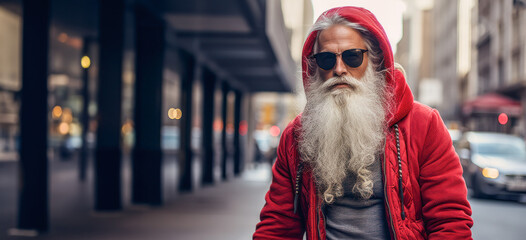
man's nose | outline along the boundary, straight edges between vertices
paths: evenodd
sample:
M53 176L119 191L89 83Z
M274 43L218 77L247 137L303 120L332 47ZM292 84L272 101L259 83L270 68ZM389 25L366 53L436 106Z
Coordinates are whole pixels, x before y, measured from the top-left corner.
M347 69L344 62L343 61L341 57L342 56L337 56L336 61L335 68L334 66L333 72L334 76L341 76L345 74L347 74Z

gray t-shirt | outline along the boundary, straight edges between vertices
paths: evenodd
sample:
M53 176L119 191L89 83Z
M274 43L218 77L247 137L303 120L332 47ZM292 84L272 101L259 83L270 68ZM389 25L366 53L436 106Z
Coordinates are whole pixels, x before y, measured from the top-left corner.
M344 195L336 199L334 203L324 206L324 212L326 223L326 232L328 240L344 239L379 240L389 239L390 237L385 214L384 195L381 168L379 159L370 168L373 178L373 196L369 199L365 200L358 197L352 192L352 188L356 180L356 176L352 174L345 179L344 184Z

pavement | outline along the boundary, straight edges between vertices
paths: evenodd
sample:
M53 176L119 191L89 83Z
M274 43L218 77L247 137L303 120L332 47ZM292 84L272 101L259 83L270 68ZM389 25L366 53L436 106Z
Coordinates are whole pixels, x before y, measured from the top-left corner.
M46 233L37 233L34 237L20 236L21 234L32 235L36 232L14 232L16 226L17 184L17 161L0 162L0 240L22 239L27 240L39 239L46 240L121 240L165 240L180 239L185 240L222 239L250 239L259 219L259 213L264 203L264 196L269 187L271 174L269 165L263 165L246 170L242 176L237 178L230 177L228 181L220 181L220 171L216 171L216 183L212 186L200 187L198 183L200 167L198 161L194 161L195 184L197 188L191 193L180 194L177 190L178 171L175 159L167 159L163 168L164 205L159 207L130 204L130 182L129 161L123 160L123 210L111 213L93 212L93 195L92 172L88 171L88 179L84 182L77 181L76 161L50 161L50 230ZM526 204L517 202L491 199L477 199L469 198L473 212L474 225L472 229L474 239L525 239L526 233L523 219L526 214Z
M40 233L31 237L19 235L31 235L36 232L20 232L15 229L16 223L16 162L0 163L0 228L0 239L84 240L85 239L110 240L120 239L135 240L152 239L156 240L181 239L195 240L208 239L250 239L259 219L259 213L264 203L264 196L270 184L270 166L260 166L255 169L246 170L241 177L231 178L227 181L218 181L212 186L200 187L191 193L180 194L176 190L176 173L175 161L166 163L163 174L165 194L165 202L163 206L155 207L129 204L129 173L124 166L123 211L106 213L93 211L93 194L91 181L81 182L77 180L76 162L52 162L50 178L50 230L46 233Z

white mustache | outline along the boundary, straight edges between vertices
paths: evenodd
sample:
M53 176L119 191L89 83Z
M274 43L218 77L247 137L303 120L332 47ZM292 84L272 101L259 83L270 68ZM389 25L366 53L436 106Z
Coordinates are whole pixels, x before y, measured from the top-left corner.
M344 84L350 86L351 90L355 90L359 88L357 87L363 84L357 79L353 77L347 76L340 76L338 77L333 77L329 79L322 84L321 88L327 91L329 91L337 85Z

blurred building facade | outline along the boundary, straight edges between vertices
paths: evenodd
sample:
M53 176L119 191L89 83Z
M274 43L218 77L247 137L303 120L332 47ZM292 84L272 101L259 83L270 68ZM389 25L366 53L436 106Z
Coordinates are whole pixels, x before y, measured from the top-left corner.
M419 2L405 0L407 8L404 17L404 38L399 42L396 60L406 67L409 82L417 100L438 109L448 126L455 128L461 126L468 130L505 132L524 135L524 105L526 93L524 89L526 63L525 59L526 37L525 1L516 0L491 1L487 0L456 0ZM499 116L504 113L506 121L499 122ZM433 66L426 72L426 66Z
M430 106L436 107L442 103L442 94L437 94L437 89L441 88L442 83L438 80L434 78L434 40L433 29L435 29L433 23L432 1L424 1L406 0L406 10L403 17L403 36L397 46L397 51L395 55L395 60L405 69L407 76L406 80L411 88L416 99Z
M434 61L434 75L442 84L442 104L436 107L440 112L443 118L449 121L455 121L459 119L460 107L458 82L459 78L458 73L458 62L457 58L458 46L458 0L447 0L445 1L435 1L433 9L433 34L435 50Z
M169 186L162 185L166 164L176 165L177 181L172 183L181 193L240 175L246 164L253 160L254 131L258 122L254 97L260 92L278 96L273 98L276 118L267 121L274 125L291 117L286 114L288 104L280 101L297 86L298 76L297 53L301 47L307 26L312 22L312 4L307 0L295 1L296 7L301 5L302 12L278 0L178 1L155 0L79 1L50 0L42 1L1 0L0 6L0 159L20 165L20 191L17 220L11 227L44 231L48 230L48 165L58 160L79 161L79 179L94 181L94 209L100 211L117 211L123 208L123 201L139 204L161 205L168 197L163 194ZM131 171L130 190L122 190L122 168ZM34 42L42 46L29 51ZM121 196L131 191L131 200ZM28 33L41 35L28 39ZM42 26L33 25L41 19Z
M301 64L301 53L306 36L313 22L313 9L312 2L308 0L291 0L289 1L281 1L282 6L285 25L287 29L289 40L290 38L290 46L292 57L297 64Z
M473 27L473 50L476 58L472 61L475 80L468 83L467 94L471 100L491 93L497 94L510 101L515 101L514 105L521 104L522 108L517 109L508 104L496 109L483 109L477 118L469 122L472 128L495 131L501 131L524 135L525 122L524 111L526 100L526 92L524 87L526 82L526 2L517 0L509 1L494 1L481 0L473 2L472 11L475 16L472 20ZM508 115L510 123L503 126L498 125L495 116L503 112Z
M254 137L259 149L271 158L273 157L277 146L280 134L276 135L270 129L278 129L282 132L287 125L302 109L301 97L296 93L303 91L303 87L301 79L301 60L303 44L310 28L313 22L313 8L311 0L288 0L280 2L283 10L283 18L286 29L286 34L292 57L295 63L293 66L289 66L291 71L294 72L294 78L297 79L293 93L275 93L269 92L255 94L253 100L253 113L256 117L255 127L256 131Z
M16 152L16 142L18 115L18 109L19 101L17 101L17 92L21 89L20 80L21 74L19 65L20 61L20 43L21 29L20 16L9 11L4 8L0 8L0 43L0 52L3 52L0 56L0 153L0 161L12 159L17 159L18 155Z

